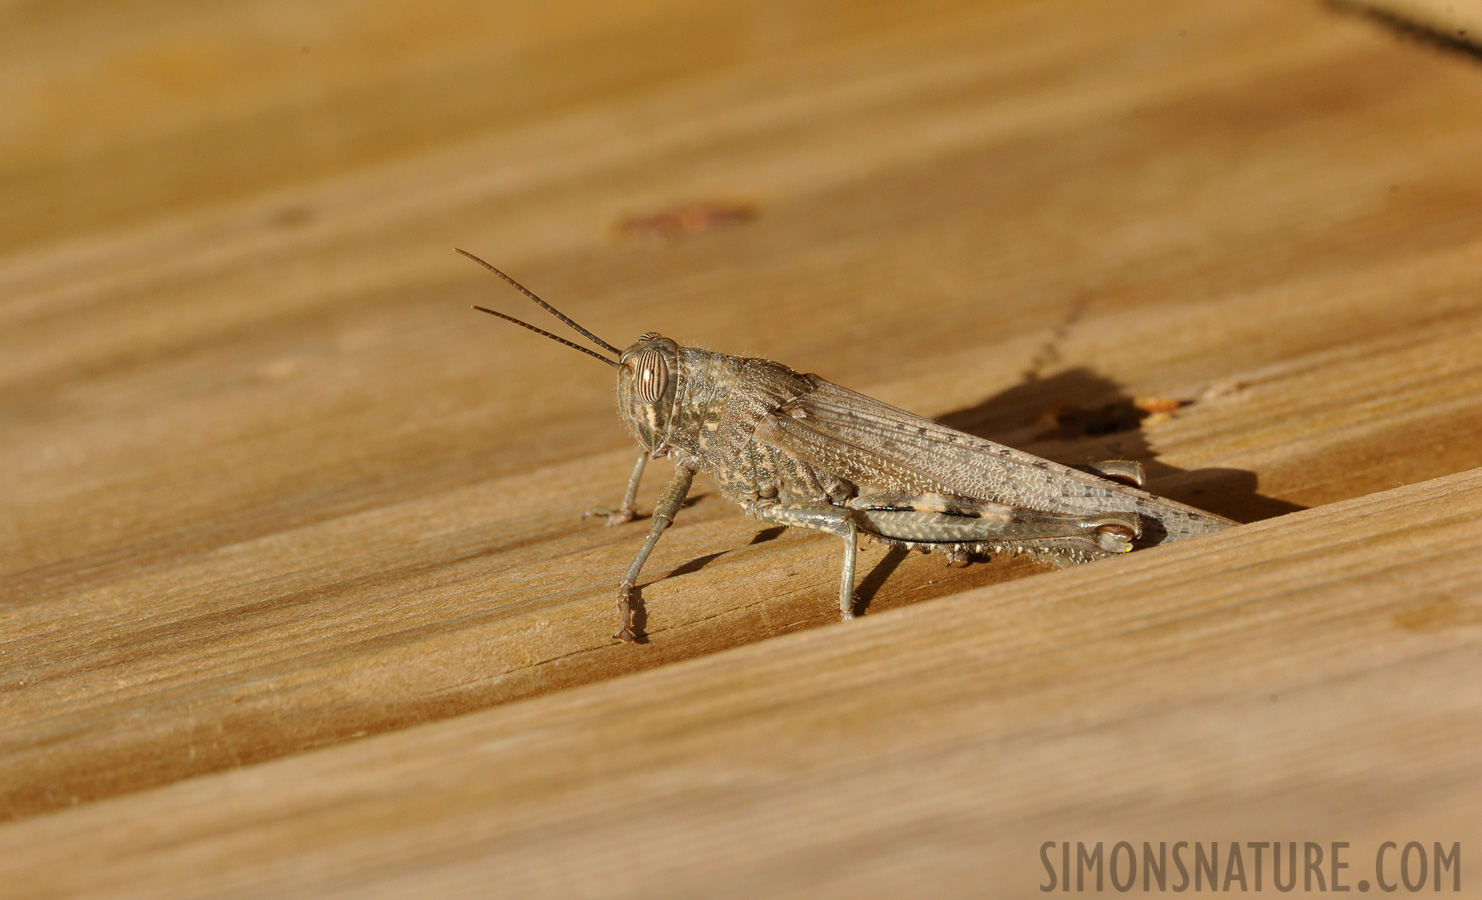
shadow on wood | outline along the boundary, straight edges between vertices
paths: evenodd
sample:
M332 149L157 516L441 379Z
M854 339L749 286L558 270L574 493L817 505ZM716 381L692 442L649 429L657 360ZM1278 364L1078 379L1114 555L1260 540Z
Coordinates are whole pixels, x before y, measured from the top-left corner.
M974 405L939 416L937 422L973 435L1026 450L1067 465L1078 466L1109 458L1131 459L1144 465L1149 491L1243 522L1257 521L1304 509L1301 505L1258 494L1256 473L1228 468L1184 470L1160 461L1141 424L1154 413L1127 394L1116 381L1080 366L1043 378L1030 374L1021 382ZM1195 405L1196 399L1177 399L1179 408Z

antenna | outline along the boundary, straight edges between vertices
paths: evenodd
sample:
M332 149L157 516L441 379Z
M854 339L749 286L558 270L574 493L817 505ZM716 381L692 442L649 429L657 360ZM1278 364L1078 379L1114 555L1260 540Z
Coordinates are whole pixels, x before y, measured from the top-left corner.
M537 296L514 279L486 261L462 249L454 248L456 252L476 262L492 272L550 313L600 347L617 356L621 356L621 350L602 340ZM555 336L513 318L484 309L484 311L516 323L559 341ZM561 341L579 349L585 349L569 342Z
M538 328L508 315L479 306L473 306L472 309L487 313L518 325L593 357L613 367L620 367L620 364L587 348Z

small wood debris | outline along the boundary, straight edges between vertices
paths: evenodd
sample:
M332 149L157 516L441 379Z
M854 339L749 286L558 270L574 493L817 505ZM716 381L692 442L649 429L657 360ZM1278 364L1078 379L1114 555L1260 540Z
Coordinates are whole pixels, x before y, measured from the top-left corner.
M616 224L615 230L619 238L625 240L656 240L672 241L688 235L749 222L758 216L759 210L755 204L723 201L699 201L677 206L651 214L627 217Z

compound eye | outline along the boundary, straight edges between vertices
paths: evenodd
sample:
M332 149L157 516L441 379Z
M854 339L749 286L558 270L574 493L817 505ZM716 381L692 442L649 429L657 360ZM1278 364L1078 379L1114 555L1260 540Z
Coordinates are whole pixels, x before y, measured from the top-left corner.
M666 394L668 377L667 365L662 353L654 349L646 349L640 353L636 361L638 394L644 402L650 404L656 403Z

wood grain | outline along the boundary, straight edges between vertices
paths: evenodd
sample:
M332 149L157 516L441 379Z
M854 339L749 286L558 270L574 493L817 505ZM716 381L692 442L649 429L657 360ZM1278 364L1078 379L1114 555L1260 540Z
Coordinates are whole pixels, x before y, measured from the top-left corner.
M202 14L152 0L110 9L21 3L0 11L6 147L0 169L0 820L99 804L14 825L15 841L84 814L103 832L127 810L215 789L209 774L340 744L314 760L358 759L366 737L508 704L509 728L556 728L570 689L660 667L579 697L650 683L654 709L671 702L668 664L699 657L724 668L733 648L833 623L834 550L815 537L760 527L704 490L661 543L645 573L648 645L614 645L614 588L645 527L602 528L581 511L616 500L635 453L612 412L609 372L566 350L467 311L474 301L529 316L525 301L450 251L455 244L487 256L614 344L651 329L712 349L765 355L963 429L1071 463L1122 455L1147 464L1153 490L1249 523L1482 468L1482 68L1322 5L1257 2L765 3L483 6L456 2L294 5L257 0ZM963 594L1055 590L1025 561L944 570L940 560L867 550L860 569L865 619L906 606L954 620ZM1333 603L1381 601L1346 559L1374 535L1430 525L1376 516L1333 519L1303 558ZM752 218L638 240L620 226L710 204L754 210ZM1414 662L1415 721L1438 734L1458 661ZM1309 711L1350 695L1299 653L1278 683L1312 686ZM1476 560L1458 552L1443 569L1457 617L1470 622ZM1296 785L1336 730L1262 759ZM1257 567L1280 541L1244 543L1239 529L1218 556L1227 573ZM1366 832L1407 819L1379 795L1345 808ZM910 641L885 652L904 680L936 657ZM433 771L456 744L390 743ZM1192 820L1211 791L1181 795L1175 766L1163 797ZM676 730L715 737L742 725L710 712ZM1368 651L1369 632L1339 632L1334 659ZM1017 726L1026 766L1059 753ZM1137 663L1174 688L1182 672L1154 653ZM1439 757L1416 777L1438 785L1461 771ZM1192 548L1166 577L1200 586ZM825 652L802 680L828 684L837 658ZM1016 619L992 626L1011 642L1040 626ZM1200 725L1218 734L1226 708L1210 700ZM427 822L479 814L427 803ZM1156 602L1204 602L1213 582ZM666 473L659 465L639 496L651 506ZM1091 585L1101 565L1048 583ZM1339 786L1322 780L1302 795L1315 805ZM1229 723L1258 721L1255 707L1234 705ZM286 760L295 780L327 763ZM277 798L254 768L235 776ZM788 640L846 640L848 628Z
M37 896L604 896L1034 896L1047 879L1039 851L1043 841L1207 841L1350 841L1348 888L1374 877L1373 856L1384 840L1477 841L1481 789L1482 569L1482 469L1018 583L984 588L864 619L858 627L822 629L390 735L0 827L0 878Z

